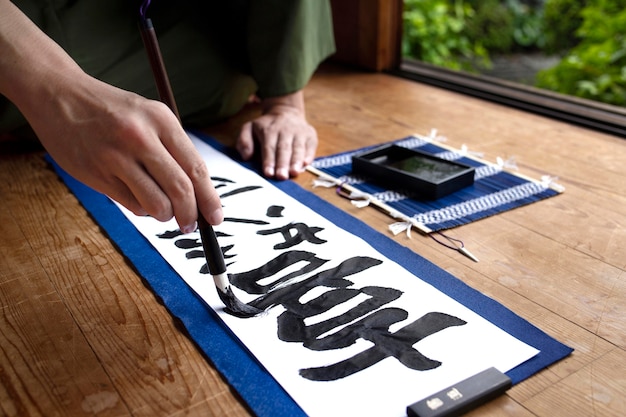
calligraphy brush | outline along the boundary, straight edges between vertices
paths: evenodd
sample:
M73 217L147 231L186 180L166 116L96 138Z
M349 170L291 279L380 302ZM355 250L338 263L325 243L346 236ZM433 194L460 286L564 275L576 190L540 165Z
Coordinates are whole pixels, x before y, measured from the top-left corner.
M209 271L213 277L219 297L226 307L226 311L238 317L253 317L264 311L247 304L238 299L233 292L228 277L224 257L213 228L204 217L198 207L198 227L205 256ZM145 10L151 1L147 0L140 9L140 29L142 38L148 57L160 99L172 110L180 122L180 117L160 50L154 27L150 19L145 17Z

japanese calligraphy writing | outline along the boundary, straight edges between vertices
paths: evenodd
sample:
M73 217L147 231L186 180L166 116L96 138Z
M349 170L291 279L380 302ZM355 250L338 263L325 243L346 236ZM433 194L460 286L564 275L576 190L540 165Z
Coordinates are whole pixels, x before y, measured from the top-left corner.
M356 286L360 272L382 265L383 261L369 256L351 256L334 266L326 267L330 260L321 258L311 249L328 242L322 236L324 229L298 221L272 225L284 217L285 206L271 205L264 212L265 218L244 218L226 217L223 224L236 223L255 227L255 235L269 237L265 240L277 254L271 259L262 261L260 266L229 275L231 284L249 294L259 296L249 304L264 310L280 305L285 310L277 318L278 337L285 342L299 342L312 351L338 350L353 345L359 339L370 341L371 347L351 357L330 365L299 370L300 375L310 380L327 381L341 379L373 366L390 356L412 370L423 371L439 367L441 362L427 357L414 347L421 340L447 328L467 324L462 319L440 312L430 312L392 332L389 327L407 320L409 312L397 307L385 307L403 295L401 290L382 286ZM162 239L171 239L176 247L186 251L187 259L201 258L203 254L199 238L189 238L176 231L167 231L158 235ZM352 301L347 311L307 326L306 320L330 311L334 308ZM237 187L220 195L223 200L238 194L256 191L261 187ZM237 262L237 244L232 244L221 247L226 259ZM234 181L219 178L219 189L237 185ZM305 294L320 288L325 290L311 299L303 301ZM199 272L209 273L205 264ZM296 249L306 243L306 250ZM221 237L232 235L222 232Z

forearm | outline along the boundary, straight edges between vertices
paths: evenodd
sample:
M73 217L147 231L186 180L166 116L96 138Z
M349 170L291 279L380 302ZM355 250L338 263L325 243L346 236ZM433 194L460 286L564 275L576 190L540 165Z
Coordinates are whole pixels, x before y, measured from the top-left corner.
M49 153L67 172L87 185L115 199L136 214L143 215L148 214L160 220L168 220L174 215L185 234L193 230L199 208L210 223L218 224L223 218L219 197L212 185L206 164L193 146L174 114L164 104L112 86L86 74L59 45L47 36L8 0L0 0L0 91L20 109Z
M33 117L42 102L54 96L69 85L87 77L80 68L63 49L45 34L9 0L0 0L0 93L14 103L27 118Z

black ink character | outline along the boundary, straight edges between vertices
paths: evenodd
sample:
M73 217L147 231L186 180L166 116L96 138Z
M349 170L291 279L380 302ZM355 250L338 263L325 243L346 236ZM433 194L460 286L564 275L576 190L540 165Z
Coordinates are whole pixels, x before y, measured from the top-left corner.
M373 286L355 288L354 282L346 278L382 264L381 260L365 256L357 256L344 260L336 266L320 271L329 261L307 251L288 250L278 254L271 260L258 267L245 272L229 274L229 278L232 285L250 294L260 295L248 305L264 310L280 305L285 309L277 319L277 335L283 341L301 343L308 349L322 351L342 349L354 344L360 339L370 342L372 346L354 356L333 364L300 370L300 375L310 380L321 381L331 381L341 379L366 369L387 358L394 358L408 368L423 371L440 367L442 362L427 357L414 347L421 340L447 328L467 324L462 319L440 312L431 312L391 333L390 326L408 319L408 311L387 305L402 296L402 291L392 288ZM259 236L281 235L284 241L273 245L274 250L290 249L305 241L317 246L327 242L316 235L324 228L314 227L298 222L271 229L257 230ZM200 239L181 238L173 242L178 248L190 250L185 256L189 259L203 257ZM336 307L356 299L357 296L364 299L340 314L320 321L306 320L330 311ZM242 218L225 218L225 222L263 226L268 225L268 221ZM271 205L266 212L266 218L281 218L284 207ZM178 231L168 231L158 235L161 239L174 239L183 235ZM229 196L257 189L253 186L239 188L222 195ZM323 287L324 292L309 300L304 297L309 291ZM221 248L226 258L234 259L236 255L228 254L235 246L231 245ZM199 272L207 274L209 269L204 265ZM233 181L222 179L224 186Z
M272 218L276 218L283 217L282 212L285 208L283 206L279 206L273 205L267 208L266 216Z
M406 311L395 308L389 308L380 310L356 323L350 325L330 336L327 342L329 349L334 345L345 345L349 342L354 343L358 337L371 342L375 345L350 358L335 364L315 368L301 369L299 374L307 379L319 381L330 381L340 379L365 369L389 357L395 358L406 367L419 371L425 371L439 367L441 362L428 358L413 347L419 341L448 327L465 325L466 322L458 318L444 313L434 312L428 313L417 320L394 333L389 332L389 326L404 319L409 315Z
M162 239L172 239L183 235L183 233L178 229L170 231L168 231L162 232L164 233L157 234L157 238L158 237Z
M278 228L258 231L257 234L262 235L269 235L279 233L281 233L285 241L282 243L276 244L273 248L277 250L282 249L287 249L296 245L306 240L307 241L314 244L321 244L326 242L326 240L321 239L314 235L323 230L323 228L317 227L310 227L303 223L291 223ZM291 230L295 230L295 235L292 236Z
M441 362L428 358L413 347L419 341L448 327L465 325L465 321L444 313L434 312L428 313L412 323L393 333L389 330L390 326L408 318L408 312L398 308L380 308L400 297L402 292L396 289L374 286L359 288L350 288L354 283L344 277L358 274L383 262L369 257L353 257L334 267L289 285L288 281L323 266L327 261L319 258L312 253L301 251L290 251L280 255L265 266L240 274L233 274L231 283L251 294L264 294L250 304L263 310L280 304L286 309L278 318L278 337L285 342L301 342L306 348L319 351L341 349L354 344L359 338L371 342L374 346L352 357L334 364L315 368L302 369L299 374L305 378L318 381L330 381L343 378L368 368L389 357L395 358L406 367L420 371L430 370L440 366ZM342 314L317 323L306 325L306 319L329 311L333 308L360 295L367 295L366 299ZM270 284L262 285L257 282L278 274L281 270L303 261L307 263L303 268L276 279ZM316 287L325 287L329 290L305 303L301 301L305 294Z

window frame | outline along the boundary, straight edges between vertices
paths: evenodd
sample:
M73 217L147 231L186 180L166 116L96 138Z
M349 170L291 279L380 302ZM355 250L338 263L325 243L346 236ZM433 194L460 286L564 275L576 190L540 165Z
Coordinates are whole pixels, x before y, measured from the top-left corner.
M334 60L369 70L385 72L397 76L505 105L606 133L626 138L626 108L620 107L562 94L482 75L477 75L450 70L414 60L401 57L403 0L331 0L337 48Z

